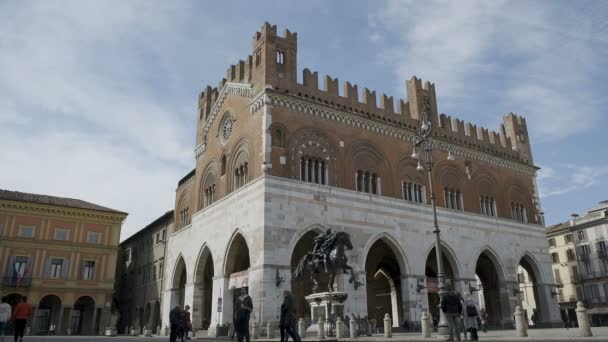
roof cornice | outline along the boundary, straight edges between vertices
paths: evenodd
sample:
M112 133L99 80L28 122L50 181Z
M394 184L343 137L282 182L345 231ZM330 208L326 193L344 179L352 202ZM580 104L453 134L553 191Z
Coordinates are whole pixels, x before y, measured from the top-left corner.
M254 96L250 103L250 108L251 112L256 112L265 105L281 106L295 111L300 113L312 115L323 119L335 121L351 126L355 126L379 134L391 137L412 143L415 141L415 132L405 128L362 117L357 114L328 105L318 103L309 99L296 96L292 94L277 92L271 88L267 87ZM533 176L539 168L535 166L522 163L506 159L484 152L436 138L430 138L433 148L448 151L452 151L452 153L467 158L479 160L496 166L508 168L519 172Z
M51 205L7 200L0 200L0 210L4 210L22 213L25 214L33 214L44 215L67 218L89 219L114 224L121 224L128 215L125 213L114 213L89 209L84 209L69 207Z

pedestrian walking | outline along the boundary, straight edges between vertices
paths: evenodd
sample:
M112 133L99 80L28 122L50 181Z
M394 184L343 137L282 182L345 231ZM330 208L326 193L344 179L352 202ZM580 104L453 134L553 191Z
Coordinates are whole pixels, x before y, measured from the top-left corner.
M181 311L180 306L175 306L170 312L169 316L170 326L170 342L176 342L177 340L178 335L180 326L180 319Z
M460 333L458 329L458 318L462 313L462 305L460 300L460 296L451 289L443 296L441 303L441 309L444 313L448 324L449 338L445 341L460 341Z
M464 307L463 311L464 317L464 324L465 330L470 333L470 341L478 341L478 336L477 332L478 328L477 323L477 319L479 315L479 312L475 303L470 297L470 293L468 292L463 293Z
M190 340L189 334L192 330L191 317L190 309L189 305L186 305L181 315L181 335L180 337L182 342L185 340Z
M247 288L241 288L241 294L238 299L237 304L237 317L235 323L235 330L237 337L237 342L244 342L242 341L250 342L249 323L251 313L253 309L253 305L251 297L247 293Z
M7 299L5 295L1 298L0 309L0 342L4 342L5 331L9 321L10 321L11 317L12 308L11 308L10 304L7 303Z
M21 302L17 304L14 312L12 316L15 323L14 342L23 342L23 338L27 321L31 317L32 313L32 307L30 303L27 303L27 297L23 296Z
M487 319L488 315L485 310L485 308L481 308L479 312L479 316L480 320L481 328L484 333L487 333Z
M47 334L52 335L56 335L56 326L54 322L51 322L51 323L49 327L49 333Z
M301 338L295 328L296 324L296 314L292 294L288 291L284 291L283 296L284 300L281 306L280 323L279 325L281 337L281 342L287 342L290 335L294 342L301 342Z
M533 312L530 318L530 319L532 322L533 327L536 328L537 322L537 309L533 309Z

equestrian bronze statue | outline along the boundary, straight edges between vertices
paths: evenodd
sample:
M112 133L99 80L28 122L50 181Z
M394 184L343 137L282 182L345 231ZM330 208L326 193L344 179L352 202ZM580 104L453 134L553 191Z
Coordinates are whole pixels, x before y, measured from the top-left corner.
M329 228L327 231L315 237L313 250L308 252L302 257L292 275L293 279L299 279L307 272L311 273L311 278L314 284L312 291L316 293L319 288L319 275L325 273L329 274L328 291L333 293L334 289L333 286L334 280L339 271L347 275L349 270L351 275L348 282L352 283L355 279L353 269L349 264L344 250L353 250L349 234L344 232L333 232Z

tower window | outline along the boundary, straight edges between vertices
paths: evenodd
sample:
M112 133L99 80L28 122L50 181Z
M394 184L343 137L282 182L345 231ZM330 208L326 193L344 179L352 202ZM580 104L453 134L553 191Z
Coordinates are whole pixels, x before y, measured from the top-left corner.
M257 51L255 55L255 63L256 67L260 65L261 59L261 51Z
M284 52L280 50L277 50L276 57L276 63L281 65L284 64Z

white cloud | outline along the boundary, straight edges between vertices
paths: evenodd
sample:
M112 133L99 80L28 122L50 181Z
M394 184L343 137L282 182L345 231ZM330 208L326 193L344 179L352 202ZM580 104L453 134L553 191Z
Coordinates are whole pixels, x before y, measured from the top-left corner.
M562 139L569 135L586 131L600 119L603 97L591 82L599 77L608 78L606 71L601 69L608 47L606 16L608 6L595 3L571 3L564 7L551 2L469 1L448 2L442 1L405 1L389 0L371 19L369 37L390 33L397 43L380 49L380 56L384 62L394 67L396 76L400 81L414 74L436 83L441 107L448 109L462 103L470 103L464 108L479 120L484 108L472 107L486 97L496 99L493 110L514 111L526 116L531 133L543 140Z
M593 166L589 165L575 165L568 164L564 165L558 165L541 169L538 176L539 188L541 197L544 198L563 195L575 192L580 192L595 186L608 183L608 165Z
M130 235L173 207L177 181L194 167L193 149L195 136L197 93L203 86L203 76L197 76L197 68L202 65L211 70L225 70L227 60L207 55L235 55L234 50L217 42L236 32L223 29L214 18L207 18L204 12L192 11L189 4L157 1L107 1L99 2L77 1L30 2L0 2L0 134L2 138L0 183L2 188L59 196L74 197L130 213L123 229L122 237ZM222 71L206 76L212 84L217 84ZM205 50L205 44L216 45L213 51Z

